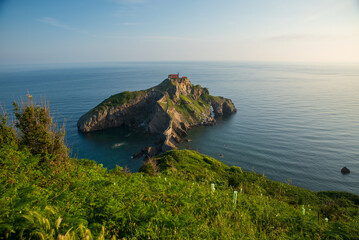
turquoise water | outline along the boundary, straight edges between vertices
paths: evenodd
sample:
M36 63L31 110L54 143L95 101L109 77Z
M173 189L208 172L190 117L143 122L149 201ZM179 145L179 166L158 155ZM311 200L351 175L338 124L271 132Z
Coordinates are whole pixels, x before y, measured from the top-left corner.
M232 99L238 110L236 114L226 119L220 120L215 127L201 127L189 131L192 142L181 144L180 148L189 147L216 158L230 165L237 165L243 169L262 173L271 179L287 182L314 190L342 190L359 194L359 66L292 65L257 63L176 62L168 63L120 63L26 66L3 66L0 70L0 102L9 113L12 109L11 101L30 93L36 98L46 97L57 121L66 121L67 141L75 157L93 159L109 168L113 168L117 165L126 166L136 172L143 161L130 159L131 155L153 141L153 137L131 132L125 129L108 130L84 135L77 131L76 122L80 116L109 96L122 91L145 89L158 84L170 73L178 73L188 76L192 83L208 87L212 95L221 95ZM351 174L343 176L339 171L345 165L351 170ZM120 145L113 149L114 144Z

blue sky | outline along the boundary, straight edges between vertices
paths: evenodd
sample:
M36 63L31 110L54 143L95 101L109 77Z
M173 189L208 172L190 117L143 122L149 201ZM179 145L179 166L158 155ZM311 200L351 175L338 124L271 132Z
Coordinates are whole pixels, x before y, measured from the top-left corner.
M33 63L127 61L250 61L310 62L359 63L359 0L353 0L234 0L165 0L30 0L0 0L0 64Z

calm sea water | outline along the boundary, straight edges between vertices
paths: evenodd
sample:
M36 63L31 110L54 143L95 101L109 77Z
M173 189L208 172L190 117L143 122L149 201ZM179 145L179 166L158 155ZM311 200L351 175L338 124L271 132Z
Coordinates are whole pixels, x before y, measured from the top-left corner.
M38 99L46 97L57 121L66 121L67 141L75 157L93 159L110 169L118 165L129 167L133 171L137 171L142 164L142 160L134 160L129 157L153 141L152 137L119 129L97 132L84 135L77 131L76 123L80 116L111 95L126 90L146 89L159 83L170 73L178 73L188 76L192 83L208 87L212 95L224 96L232 99L238 110L236 114L226 119L220 120L215 127L202 127L189 131L192 142L183 144L181 148L190 147L220 160L227 164L240 166L242 169L262 173L269 178L314 190L341 190L359 194L359 66L288 65L282 64L248 63L182 62L162 63L123 63L23 66L2 66L0 70L0 103L5 106L6 112L11 112L13 99L25 98L27 91ZM345 165L351 170L351 174L343 176L339 171ZM122 143L117 149L112 147L117 143Z

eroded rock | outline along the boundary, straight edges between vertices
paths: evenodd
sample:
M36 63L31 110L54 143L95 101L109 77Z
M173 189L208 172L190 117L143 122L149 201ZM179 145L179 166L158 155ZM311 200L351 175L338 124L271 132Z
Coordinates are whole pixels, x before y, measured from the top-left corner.
M229 115L237 111L232 101L226 98L211 96L207 88L203 88L199 85L194 85L186 78L178 78L176 79L166 79L160 84L152 88L146 90L131 92L123 92L110 97L81 117L77 124L79 131L86 133L115 127L125 126L131 128L139 129L145 132L158 135L160 140L158 146L154 147L148 147L148 150L137 153L133 157L138 157L141 153L147 156L152 156L171 149L176 148L176 144L180 143L187 134L188 129L197 126L211 126L215 125L216 121L211 115L211 107L215 117Z

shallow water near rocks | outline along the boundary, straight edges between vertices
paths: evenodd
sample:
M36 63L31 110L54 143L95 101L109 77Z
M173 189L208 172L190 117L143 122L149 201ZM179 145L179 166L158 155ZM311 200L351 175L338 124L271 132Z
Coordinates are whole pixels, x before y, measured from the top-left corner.
M143 163L141 159L131 159L132 155L156 140L153 136L145 135L120 128L84 134L77 132L76 123L79 117L111 95L122 91L146 89L156 85L166 78L168 74L178 72L189 77L192 83L208 87L211 94L231 98L239 112L225 119L219 120L216 126L194 128L189 133L189 138L193 141L181 143L180 148L190 148L212 156L227 164L240 166L244 170L255 171L273 179L314 190L341 190L359 194L359 66L338 66L224 62L158 62L156 63L112 63L61 65L0 66L0 102L8 112L12 111L12 100L24 96L28 92L38 99L46 96L56 120L61 122L65 119L67 132L66 141L71 148L73 156L92 159L111 169L117 165L129 167L133 171L137 171ZM346 165L350 170L351 174L343 175L339 172Z

